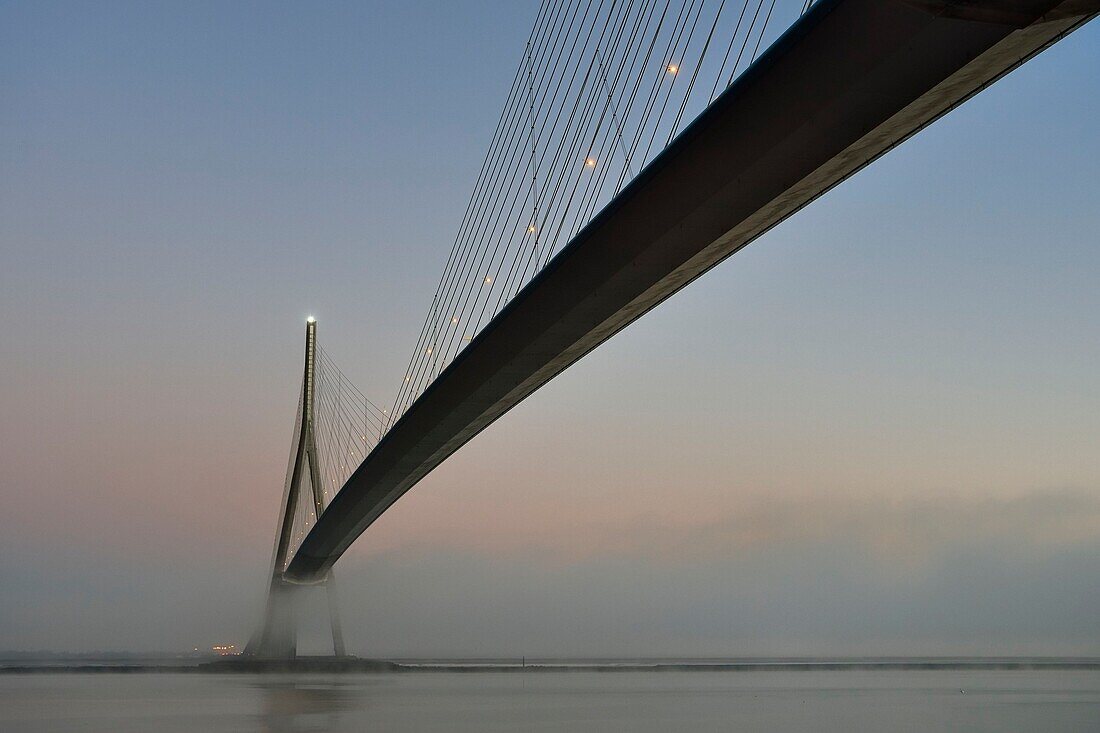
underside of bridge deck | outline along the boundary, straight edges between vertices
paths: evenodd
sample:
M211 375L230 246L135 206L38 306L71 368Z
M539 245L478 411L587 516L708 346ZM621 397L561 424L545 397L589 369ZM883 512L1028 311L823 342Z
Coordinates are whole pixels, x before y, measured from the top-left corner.
M334 562L371 523L437 465L508 410L615 333L788 216L1092 17L1100 8L1100 0L821 0L756 62L548 264L418 398L350 478L301 545L284 575L289 582L310 583L323 579Z

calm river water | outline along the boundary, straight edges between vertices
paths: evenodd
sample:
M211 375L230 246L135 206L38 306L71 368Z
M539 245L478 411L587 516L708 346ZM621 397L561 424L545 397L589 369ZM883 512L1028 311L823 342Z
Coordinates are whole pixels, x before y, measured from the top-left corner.
M208 732L295 731L721 731L733 730L768 731L1100 731L1100 671L782 671L778 672L713 672L433 673L302 676L178 674L56 674L0 675L0 731Z

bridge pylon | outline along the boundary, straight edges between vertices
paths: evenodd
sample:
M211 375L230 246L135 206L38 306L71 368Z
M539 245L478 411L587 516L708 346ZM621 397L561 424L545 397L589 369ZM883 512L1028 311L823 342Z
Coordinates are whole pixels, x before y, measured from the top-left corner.
M307 321L304 371L291 464L288 471L272 562L269 588L264 615L259 627L244 650L246 655L270 659L289 659L297 657L298 599L305 587L284 580L283 572L291 559L290 547L295 535L295 520L301 507L318 520L325 509L324 494L315 431L317 337L316 320L311 316ZM331 569L322 582L327 595L334 656L343 657L346 653L336 600L334 575ZM303 484L308 484L309 494L303 491ZM308 502L303 508L300 502Z

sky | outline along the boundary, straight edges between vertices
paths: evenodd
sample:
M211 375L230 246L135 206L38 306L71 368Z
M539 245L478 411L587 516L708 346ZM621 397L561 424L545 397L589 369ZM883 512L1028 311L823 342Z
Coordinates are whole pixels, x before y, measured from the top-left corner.
M374 656L681 656L923 654L1100 654L1100 137L1100 23L1066 39L789 220L608 342L490 427L402 498L335 566L349 651ZM263 598L297 401L304 317L315 314L323 347L375 402L392 401L536 11L535 1L413 2L248 3L0 2L0 307L8 320L0 352L0 650L178 650L247 640Z

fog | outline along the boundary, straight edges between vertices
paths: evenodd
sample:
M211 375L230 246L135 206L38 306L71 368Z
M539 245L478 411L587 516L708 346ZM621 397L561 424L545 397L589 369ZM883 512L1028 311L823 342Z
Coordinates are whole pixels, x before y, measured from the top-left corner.
M422 540L376 553L357 552L337 566L340 603L351 651L384 656L656 656L928 654L1097 654L1095 610L1100 606L1100 500L1083 492L1059 491L1007 501L864 502L829 500L802 503L768 502L741 514L692 526L667 527L654 520L607 529L600 547L576 548L573 537L588 545L586 537L563 527L557 542L528 543L513 535L507 547L489 553ZM122 650L177 650L245 640L257 617L263 585L259 551L247 562L198 552L190 561L118 563L118 558L38 556L31 573L12 565L23 556L7 548L3 570L5 592L0 601L1 645L9 649Z

